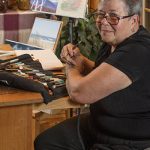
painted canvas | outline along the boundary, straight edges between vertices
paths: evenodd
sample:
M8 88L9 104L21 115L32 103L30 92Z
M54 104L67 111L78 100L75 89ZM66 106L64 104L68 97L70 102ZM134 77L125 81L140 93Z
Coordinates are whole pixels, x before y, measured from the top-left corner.
M63 14L65 16L77 18L85 18L86 7L87 5L87 0L60 0L60 2L58 4L57 12L55 12L59 15Z
M5 44L9 44L11 46L13 50L42 50L42 48L35 46L23 43L11 40L7 39L5 39Z
M55 51L60 34L60 33L62 26L62 21L53 20L49 19L41 18L36 17L33 25L31 33L29 37L28 44L40 47L44 49L52 49L50 50Z
M30 0L30 5L32 10L43 12L56 13L58 2L58 0Z
M38 11L45 13L58 15L61 16L65 16L75 18L85 18L86 11L87 5L88 0L30 0L31 6L31 10Z

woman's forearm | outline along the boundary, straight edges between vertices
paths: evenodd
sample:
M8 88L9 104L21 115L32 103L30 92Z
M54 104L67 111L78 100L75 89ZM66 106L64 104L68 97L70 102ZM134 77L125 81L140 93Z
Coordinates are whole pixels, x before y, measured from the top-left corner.
M92 71L94 67L95 63L89 59L84 56L83 57L84 61L83 59L84 72L84 76L85 75Z

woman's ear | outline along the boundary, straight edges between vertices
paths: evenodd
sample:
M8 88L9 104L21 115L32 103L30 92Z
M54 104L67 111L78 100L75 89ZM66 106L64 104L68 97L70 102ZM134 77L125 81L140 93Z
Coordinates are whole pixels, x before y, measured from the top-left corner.
M141 20L139 15L134 15L133 18L133 22L134 24L138 24L139 25Z
M135 32L140 23L140 19L139 15L133 15L132 18L131 27L131 31L134 32Z

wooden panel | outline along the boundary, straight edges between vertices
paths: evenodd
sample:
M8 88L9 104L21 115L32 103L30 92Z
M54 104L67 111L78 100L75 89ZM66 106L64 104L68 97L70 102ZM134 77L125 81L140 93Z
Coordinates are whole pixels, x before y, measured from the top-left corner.
M67 95L66 97L59 98L55 100L54 100L46 105L47 104L41 103L42 104L37 104L33 105L33 109L35 112L38 111L49 109L64 109L73 108L77 108L84 107L84 106L83 104L79 104L72 101L70 99Z
M25 105L23 106L18 106L8 107L4 107L0 108L0 150L31 150L32 144L32 131L31 133L32 127L32 106L30 105Z
M14 49L8 44L0 44L0 49L2 50L4 50L9 51Z
M145 3L145 10L144 8L145 14L145 26L150 32L150 1L148 0L146 0Z
M21 90L17 89L4 86L0 86L0 107L8 106L19 105L30 104L35 103L39 103L43 102L43 99L40 93L33 92Z
M89 2L91 10L92 9L97 9L98 4L100 0L89 0L91 2Z

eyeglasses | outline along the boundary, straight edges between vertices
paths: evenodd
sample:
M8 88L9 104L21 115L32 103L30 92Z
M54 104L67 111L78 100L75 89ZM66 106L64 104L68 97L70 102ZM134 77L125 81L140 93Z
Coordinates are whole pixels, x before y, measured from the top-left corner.
M101 23L104 18L106 18L107 22L111 25L117 25L118 24L120 19L123 19L133 16L134 14L126 16L117 16L116 14L112 13L107 13L99 12L95 12L97 13L93 13L94 19L95 17L96 22Z

